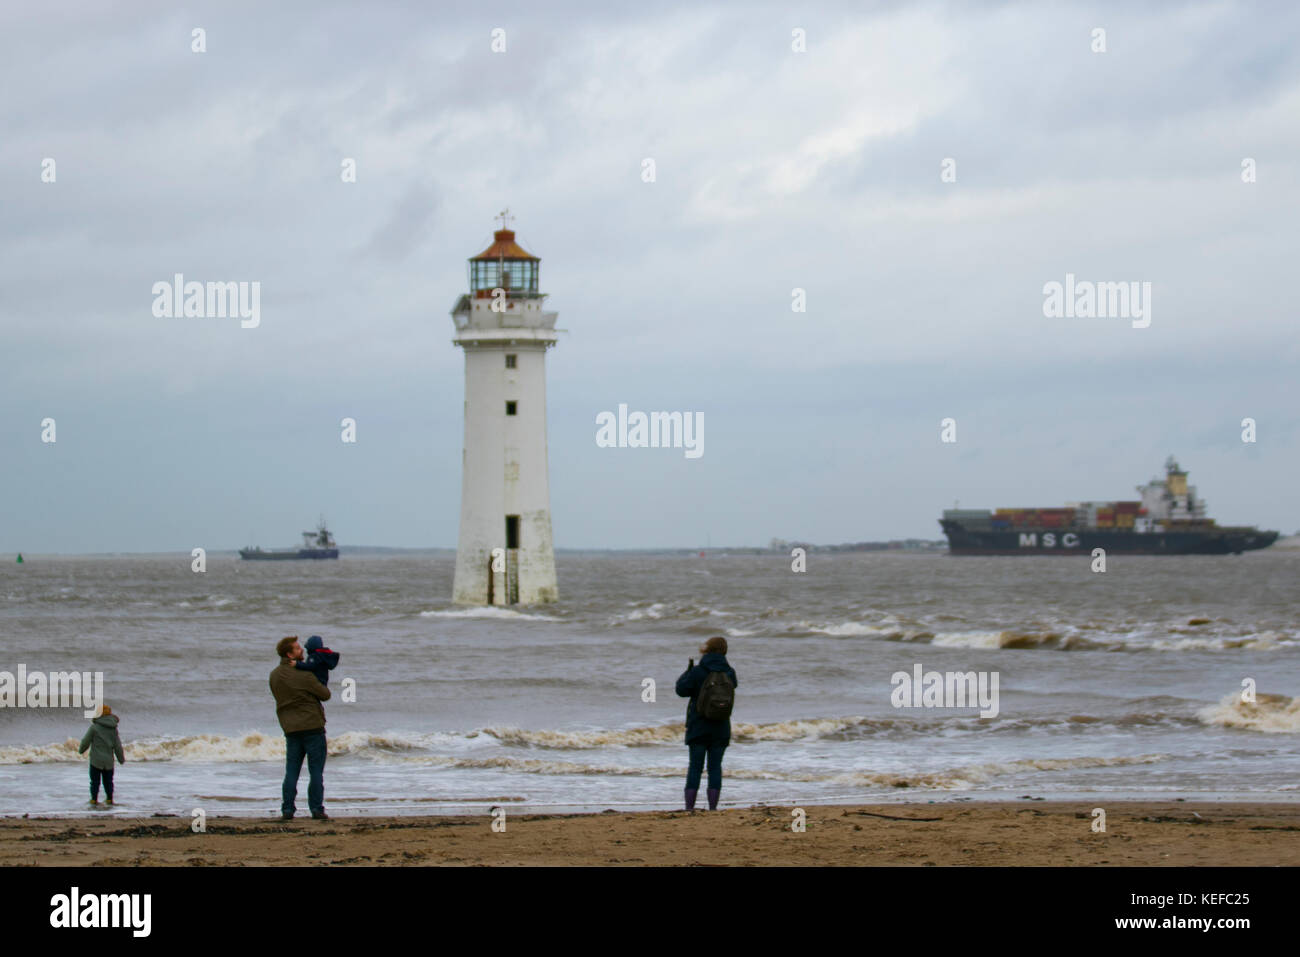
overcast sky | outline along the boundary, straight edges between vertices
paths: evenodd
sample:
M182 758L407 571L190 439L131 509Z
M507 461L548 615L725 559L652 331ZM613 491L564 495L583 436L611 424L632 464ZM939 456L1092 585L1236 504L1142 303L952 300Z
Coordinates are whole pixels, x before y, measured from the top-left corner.
M458 525L464 365L448 312L467 284L465 260L490 243L494 214L509 205L521 244L542 258L541 285L566 332L547 359L551 498L557 547L652 547L939 537L940 510L1127 498L1175 452L1220 522L1300 528L1296 294L1300 202L1300 8L1292 4L758 4L130 3L5 4L0 17L0 552L152 551L288 545L323 512L343 545L455 546ZM618 407L704 413L705 451L597 448L595 417ZM237 318L156 318L152 285L178 273L190 280L260 282L260 326L242 329ZM1151 282L1151 320L1044 317L1044 285L1078 280ZM357 443L340 441L342 417L357 419ZM957 442L940 442L942 418L957 420ZM1244 417L1257 420L1258 442L1240 441ZM792 312L792 289L806 289L807 312ZM343 159L356 159L356 183L341 181ZM43 419L55 419L57 442L42 442ZM956 182L940 181L945 158L956 160ZM493 29L505 30L506 52L492 52ZM806 53L792 50L793 30L806 30ZM206 52L192 52L194 28L205 30Z

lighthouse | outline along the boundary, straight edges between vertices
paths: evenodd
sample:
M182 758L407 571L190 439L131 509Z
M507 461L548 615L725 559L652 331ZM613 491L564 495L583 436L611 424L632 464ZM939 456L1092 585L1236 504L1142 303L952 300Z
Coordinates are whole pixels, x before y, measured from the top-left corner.
M485 605L535 604L558 600L549 502L545 364L547 350L556 343L556 313L542 310L546 295L538 291L540 259L518 245L506 210L490 247L468 260L469 293L461 295L451 313L455 328L454 342L465 354L465 391L461 510L452 599L458 603Z

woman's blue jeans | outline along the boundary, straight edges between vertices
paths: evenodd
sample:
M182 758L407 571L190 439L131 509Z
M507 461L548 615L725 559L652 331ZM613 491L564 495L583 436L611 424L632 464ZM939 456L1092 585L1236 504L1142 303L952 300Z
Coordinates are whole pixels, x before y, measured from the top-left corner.
M685 788L689 790L698 790L707 757L708 777L708 787L715 790L720 789L722 777L722 758L729 743L704 744L706 743L689 743L689 766Z

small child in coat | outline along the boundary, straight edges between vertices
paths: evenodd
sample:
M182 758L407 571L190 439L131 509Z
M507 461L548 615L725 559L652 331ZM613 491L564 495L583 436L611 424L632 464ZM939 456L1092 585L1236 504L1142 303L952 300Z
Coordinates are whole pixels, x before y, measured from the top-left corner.
M91 804L97 806L101 780L104 787L107 805L113 805L114 785L114 756L121 763L125 762L123 748L117 728L119 720L105 704L99 716L95 717L80 742L78 753L85 753L89 748Z
M323 640L320 636L313 635L309 638L304 647L307 654L304 660L296 663L295 669L312 671L323 685L328 685L329 671L336 667L341 655L324 647Z

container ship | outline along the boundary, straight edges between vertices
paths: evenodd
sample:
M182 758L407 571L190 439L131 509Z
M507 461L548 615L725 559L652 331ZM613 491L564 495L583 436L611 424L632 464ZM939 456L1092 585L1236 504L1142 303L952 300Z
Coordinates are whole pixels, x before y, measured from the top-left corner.
M251 560L289 560L336 559L340 556L337 546L323 519L315 530L302 532L303 542L300 547L284 549L269 549L265 550L260 547L251 547L239 549L240 559Z
M1171 455L1165 464L1165 477L1136 487L1142 498L1136 501L1076 502L1057 508L1012 508L992 510L945 509L940 523L948 540L950 555L1090 554L1096 547L1111 553L1172 555L1237 553L1268 547L1278 538L1278 532L1243 526L1221 526L1205 515L1206 503L1187 482L1187 474Z

